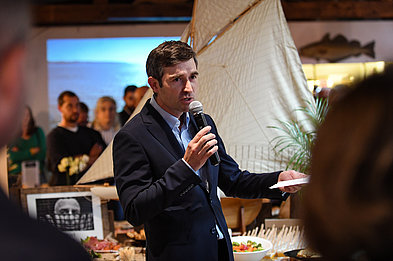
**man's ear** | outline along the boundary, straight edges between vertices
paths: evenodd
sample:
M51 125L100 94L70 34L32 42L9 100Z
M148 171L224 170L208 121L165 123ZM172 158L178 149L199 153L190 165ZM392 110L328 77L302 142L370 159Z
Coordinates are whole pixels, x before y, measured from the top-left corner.
M158 89L160 88L160 84L159 84L158 80L151 76L148 79L148 83L152 89L154 93L158 93Z

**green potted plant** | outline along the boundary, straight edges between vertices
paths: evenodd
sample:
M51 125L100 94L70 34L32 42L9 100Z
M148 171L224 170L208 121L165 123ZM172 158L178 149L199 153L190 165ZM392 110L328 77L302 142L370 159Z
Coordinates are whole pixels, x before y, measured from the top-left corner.
M301 107L296 111L302 111L307 116L305 120L301 121L296 120L282 121L279 120L279 126L269 126L269 128L273 128L279 130L282 134L273 139L272 142L274 145L274 150L279 154L286 150L291 150L293 153L288 160L286 169L293 169L304 173L309 174L312 147L316 138L316 132L319 127L325 118L328 108L328 104L326 100L317 98L315 102L307 101L306 100L307 106ZM306 130L304 121L308 121L308 125L312 126L311 130Z
M326 99L321 98L317 98L315 102L310 101L306 101L307 105L296 110L305 112L306 119L302 121L295 120L283 121L278 121L280 126L269 126L269 128L273 128L279 130L282 134L273 139L274 149L278 155L279 154L289 150L293 152L286 163L286 169L292 169L306 174L310 174L311 153L316 137L316 133L319 127L325 118L328 110L328 103ZM300 202L301 198L296 194L291 197L290 202L290 218L299 218L301 210ZM306 129L306 126L311 126L311 129ZM308 125L303 121L307 121Z

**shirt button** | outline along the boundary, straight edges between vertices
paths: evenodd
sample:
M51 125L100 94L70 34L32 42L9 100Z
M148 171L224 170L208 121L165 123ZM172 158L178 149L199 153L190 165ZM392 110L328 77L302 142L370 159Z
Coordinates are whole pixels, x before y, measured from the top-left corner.
M210 233L213 235L215 235L217 231L216 232L216 228L211 228Z

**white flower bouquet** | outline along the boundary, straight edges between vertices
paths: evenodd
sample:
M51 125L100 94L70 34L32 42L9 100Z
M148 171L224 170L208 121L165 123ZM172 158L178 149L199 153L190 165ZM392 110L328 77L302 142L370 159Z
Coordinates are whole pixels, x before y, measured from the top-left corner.
M67 181L67 185L70 185L69 177L73 175L78 174L84 170L87 166L87 162L89 161L89 156L85 154L81 155L83 156L77 156L73 157L71 156L62 158L60 162L57 167L59 171L66 174Z

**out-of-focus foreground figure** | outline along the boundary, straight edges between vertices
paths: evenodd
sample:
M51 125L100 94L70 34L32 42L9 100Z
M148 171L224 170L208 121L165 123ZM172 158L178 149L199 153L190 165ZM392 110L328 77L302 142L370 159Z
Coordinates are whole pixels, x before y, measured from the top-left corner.
M304 196L305 206L305 223L310 244L328 260L391 260L391 244L393 240L393 128L393 68L387 68L383 74L375 75L362 82L348 94L337 102L329 111L325 121L318 132L317 141L313 151L311 181Z
M2 0L0 6L0 148L9 143L20 125L21 112L24 108L23 104L24 84L24 71L26 52L26 40L29 28L29 9L27 1L23 0ZM34 260L46 261L59 260L90 260L89 256L79 243L59 231L54 227L48 224L42 224L23 213L21 209L12 203L7 197L4 192L0 189L0 206L2 213L0 216L0 243L1 260L13 261Z

